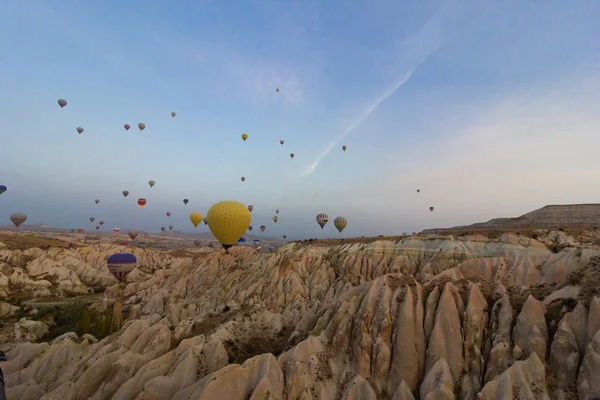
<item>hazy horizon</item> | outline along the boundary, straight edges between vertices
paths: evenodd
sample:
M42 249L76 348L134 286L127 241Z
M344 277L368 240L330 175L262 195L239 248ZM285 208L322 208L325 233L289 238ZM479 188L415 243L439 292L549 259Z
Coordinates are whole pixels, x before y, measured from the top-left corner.
M266 224L265 237L293 239L339 237L332 220L339 215L349 220L342 237L388 235L483 222L493 218L516 217L549 204L597 203L600 196L600 162L596 149L600 142L600 3L591 0L534 2L511 0L483 3L472 0L401 2L346 1L286 3L251 1L234 6L209 1L81 3L71 0L56 3L6 1L0 18L0 32L7 40L0 47L0 183L9 189L0 196L0 225L8 225L11 212L27 213L26 225L42 223L61 228L92 228L101 219L107 231L117 226L154 233L171 224L181 232L210 232L203 222L195 229L187 217L193 210L204 214L215 201L232 200L254 205L251 235ZM314 220L318 213L328 213L330 221L322 231ZM138 196L149 201L142 210L137 207ZM67 99L68 106L59 108L57 99ZM143 133L136 127L140 121L147 125ZM279 208L277 224L271 219Z

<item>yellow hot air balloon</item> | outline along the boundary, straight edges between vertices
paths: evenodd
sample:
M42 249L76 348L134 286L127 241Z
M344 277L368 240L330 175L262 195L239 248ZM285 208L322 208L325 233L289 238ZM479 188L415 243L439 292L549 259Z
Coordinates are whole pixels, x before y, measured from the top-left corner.
M208 210L207 217L209 224L209 228L215 237L222 245L226 250L235 244L238 240L247 230L251 222L251 216L250 212L246 206L236 201L227 200L215 204Z
M244 133L241 135L241 136L244 141L246 141L248 137L248 134Z
M194 226L197 227L199 223L203 221L203 214L199 212L192 212L190 215L190 219Z
M347 225L347 221L346 218L342 217L336 217L334 220L334 225L336 228L340 233L341 234L343 230Z

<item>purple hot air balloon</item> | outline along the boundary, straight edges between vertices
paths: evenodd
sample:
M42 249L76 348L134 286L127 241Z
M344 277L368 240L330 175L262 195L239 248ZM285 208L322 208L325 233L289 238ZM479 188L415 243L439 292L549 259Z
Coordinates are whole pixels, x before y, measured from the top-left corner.
M136 257L132 254L128 253L118 253L110 256L107 261L107 265L109 270L118 280L122 282L131 271L136 268L137 261Z

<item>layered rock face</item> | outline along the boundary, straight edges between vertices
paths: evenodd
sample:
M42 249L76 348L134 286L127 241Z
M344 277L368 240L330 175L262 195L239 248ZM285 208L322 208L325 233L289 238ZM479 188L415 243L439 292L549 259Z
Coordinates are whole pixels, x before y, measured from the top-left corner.
M494 240L477 237L409 237L397 243L389 241L337 246L305 245L293 242L271 254L261 254L249 248L232 248L229 255L219 250L193 258L172 259L159 252L139 249L140 269L124 286L111 285L94 308L109 307L118 296L128 312L122 329L99 341L89 335L65 334L48 343L26 343L25 321L17 322L21 340L7 354L8 361L3 364L10 399L379 399L596 399L600 394L600 249L579 244L575 238L548 231L539 241L510 234ZM49 270L36 266L51 262L75 275L83 285L111 284L101 264L117 248L101 245L87 250L62 250L59 255L44 251L23 262L27 271ZM551 252L542 241L558 241L568 246L559 252ZM2 262L17 270L16 256L2 253ZM48 291L65 290L49 279ZM6 291L15 290L11 272ZM26 274L34 283L38 275Z

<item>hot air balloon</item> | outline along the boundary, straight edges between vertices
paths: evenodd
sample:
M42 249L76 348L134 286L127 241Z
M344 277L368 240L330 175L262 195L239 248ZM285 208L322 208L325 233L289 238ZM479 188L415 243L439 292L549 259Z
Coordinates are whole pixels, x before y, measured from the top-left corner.
M114 234L118 234L120 232L120 228L113 228L113 232Z
M244 141L246 141L248 137L248 134L244 133L241 135L241 136Z
M291 153L290 156L292 159L296 156L295 155L294 153Z
M81 233L80 234L84 232L84 229L82 228L78 228L77 231L77 233Z
M202 243L202 241L197 239L198 240L194 240L194 243L196 247L199 247Z
M287 235L284 234L283 237L284 241L287 237Z
M95 202L97 204L99 204L100 200L98 199L96 199Z
M11 222L17 227L17 228L27 220L27 215L23 213L13 213L10 217Z
M71 228L71 233L75 233L76 231L76 229L75 228Z
M169 225L168 227L171 232L173 228L173 225Z
M328 221L328 217L326 214L322 213L316 216L316 220L322 230L326 224Z
M4 193L7 189L7 187L3 185L0 185L0 195Z
M192 212L189 217L192 223L195 227L197 227L199 223L203 221L203 214L199 212Z
M277 215L279 212L279 210L277 209L275 211Z
M279 140L280 144L283 145L284 145L284 140Z
M250 205L247 207L250 212L252 212L254 208L253 205Z
M241 178L242 183L243 182L247 179L243 176Z
M110 256L107 261L107 266L110 272L121 282L125 279L128 274L136 267L137 261L136 257L132 254L128 253L118 253Z
M278 88L276 88L276 92L279 92L281 90Z
M89 219L91 223L92 221L92 224L95 220L95 218L94 217L90 217Z
M166 212L166 216L169 217L171 216L171 212Z
M251 224L248 228L249 231L252 231L253 230L253 226Z
M245 243L246 241L247 240L243 237L240 237L237 242L240 243Z
M343 145L342 148L343 151L346 151L347 147L346 145Z
M176 116L176 112L171 112L171 116L174 118Z
M185 205L187 205L189 201L188 199L183 199L184 206Z
M135 240L135 239L139 234L139 232L134 230L130 230L128 233L129 237L133 240Z
M131 127L129 124L125 124L124 127L127 132Z
M100 222L99 220L99 224L101 227L104 223L105 222L101 220Z
M84 128L83 127L79 127L76 129L79 134L80 134L84 132Z
M129 195L129 191L126 190L122 192L123 196L126 197Z
M154 180L150 180L148 183L151 188L155 185L155 181Z
M432 206L433 207L429 207L430 211L434 212L432 211L434 211L434 207Z
M205 218L204 216L203 221L205 224L206 225L208 225L208 221L206 217Z
M420 189L417 189L417 193L420 193Z
M266 226L262 225L260 228L261 232L264 232L266 230Z
M166 228L163 226L159 229L162 229L160 230L164 232Z
M274 215L273 220L276 224L278 220L278 218L279 217L275 216Z
M141 131L143 131L145 129L146 125L144 123L140 123L139 122L138 127L140 130Z
M63 99L58 99L58 103L61 108L65 107L67 105L67 101Z
M340 234L347 225L347 221L346 218L342 217L336 217L334 220L334 225L340 233Z
M251 221L250 211L241 203L234 201L222 201L211 206L207 213L207 217L210 222L209 228L215 237L226 250L235 244L238 238L242 236L246 231Z
M147 203L146 199L142 198L138 199L138 202L137 202L140 208L143 208Z
M95 228L97 230L101 229L100 228L100 225L96 225Z

